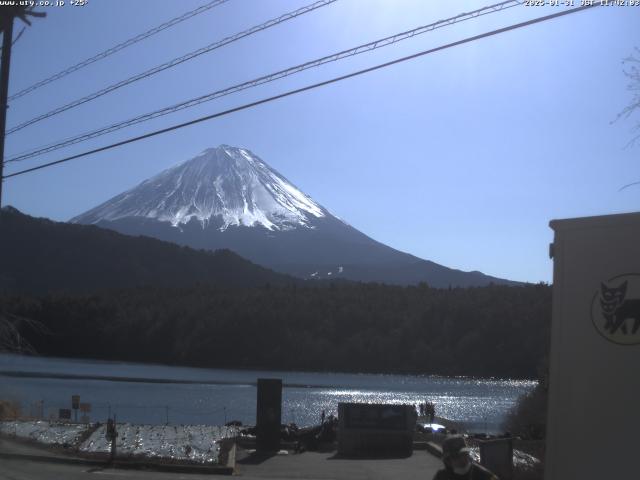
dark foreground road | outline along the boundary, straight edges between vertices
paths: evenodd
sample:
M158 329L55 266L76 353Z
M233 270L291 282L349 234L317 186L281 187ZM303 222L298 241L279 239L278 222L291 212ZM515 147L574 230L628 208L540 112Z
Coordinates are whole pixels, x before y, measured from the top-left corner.
M266 479L273 480L289 480L293 479L316 480L430 480L441 466L441 460L423 450L417 451L408 458L371 459L353 459L335 458L335 452L307 452L300 454L286 454L267 456L251 455L240 449L236 457L235 475L250 480ZM0 480L105 480L111 478L115 480L144 480L149 479L160 480L225 478L224 476L198 473L177 473L117 468L108 468L101 465L76 463L60 463L62 456L53 452L5 439L0 439L0 452L5 454L0 460ZM31 459L26 455L37 456L37 460ZM66 462L70 458L65 456Z
M148 479L167 480L185 479L195 480L206 479L211 480L212 475L202 475L167 473L160 472L95 468L86 466L27 461L14 459L2 459L0 466L0 480L86 480L91 479L95 480L106 479L122 480L131 479L144 480Z
M348 479L361 480L413 479L430 480L440 465L438 460L422 451L409 458L398 460L331 460L325 455L314 453L306 453L289 458L274 457L258 465L238 465L237 475L249 480L254 479L297 479L344 480ZM0 466L0 480L98 480L103 479L130 480L175 480L179 479L190 480L211 479L212 475L208 475L117 469L27 461L15 459L2 459ZM224 476L212 476L221 480Z

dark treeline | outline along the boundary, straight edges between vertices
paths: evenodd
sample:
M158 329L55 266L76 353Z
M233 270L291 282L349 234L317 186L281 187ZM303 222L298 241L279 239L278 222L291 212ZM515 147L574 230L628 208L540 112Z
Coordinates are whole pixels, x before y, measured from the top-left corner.
M141 288L82 295L59 294L40 297L16 294L0 296L0 313L13 318L25 318L42 323L49 332L37 331L25 324L21 332L38 353L45 355L162 363L210 367L413 373L452 375L535 378L545 352L550 322L550 287L545 285L495 286L473 288L433 289L423 284L415 287L398 287L373 284L351 284L322 288L302 286L229 289L203 286L183 289Z

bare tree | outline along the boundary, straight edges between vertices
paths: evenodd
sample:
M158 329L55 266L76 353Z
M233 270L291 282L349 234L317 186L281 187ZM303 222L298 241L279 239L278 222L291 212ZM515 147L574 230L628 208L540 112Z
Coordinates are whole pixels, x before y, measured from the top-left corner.
M46 334L49 332L42 323L34 320L18 316L14 314L4 312L0 312L0 352L23 353L34 354L36 351L29 342L25 339L21 333L22 328L26 328L40 334Z
M631 101L623 110L619 112L613 123L621 119L629 119L635 113L640 111L640 48L636 47L633 53L623 60L623 73L628 80L627 89L632 95ZM640 119L636 123L632 128L633 135L627 146L633 146L640 141ZM638 181L622 186L620 190L636 185L640 185L640 181Z

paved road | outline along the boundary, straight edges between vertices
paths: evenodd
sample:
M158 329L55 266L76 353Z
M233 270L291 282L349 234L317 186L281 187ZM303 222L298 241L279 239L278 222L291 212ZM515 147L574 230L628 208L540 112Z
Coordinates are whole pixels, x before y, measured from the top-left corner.
M430 480L438 469L442 468L442 464L439 459L424 451L416 451L411 457L395 459L349 459L335 458L334 453L326 453L308 452L298 455L279 455L268 458L261 462L248 458L238 460L236 466L237 474L248 479L282 479L329 480L418 480Z
M0 465L0 480L106 480L110 479L117 480L175 480L179 479L188 480L211 480L212 475L201 475L128 470L93 468L87 466L50 463L8 459L2 459Z
M240 450L237 457L236 468L236 475L248 480L289 480L293 479L314 480L414 480L430 480L441 466L441 461L425 451L415 451L413 455L407 458L393 459L359 459L355 460L336 458L334 453L307 452L300 454L277 455L257 457ZM195 480L212 478L210 474L188 473L177 473L107 468L101 466L76 464L54 463L55 459L47 459L44 455L55 457L60 455L28 445L0 439L0 452L24 455L36 455L40 452L41 461L7 458L0 459L0 480L128 480L167 480L186 479Z
M307 480L373 480L410 479L430 480L440 466L440 462L424 452L418 452L409 458L394 460L356 460L332 459L326 455L308 452L303 454L290 457L279 456L273 457L259 464L239 464L236 474L247 480L256 480L261 479L278 480L302 479ZM211 475L176 473L98 468L79 465L71 465L8 459L2 459L0 466L0 480L148 480L176 480L180 479L189 480L212 479Z

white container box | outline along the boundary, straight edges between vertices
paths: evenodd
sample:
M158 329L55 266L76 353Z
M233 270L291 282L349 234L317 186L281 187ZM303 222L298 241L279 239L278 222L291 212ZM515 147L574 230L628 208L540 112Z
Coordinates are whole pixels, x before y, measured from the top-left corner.
M547 432L545 480L640 478L640 213L625 214L551 221L550 225L556 234L550 251L554 259L554 269Z

